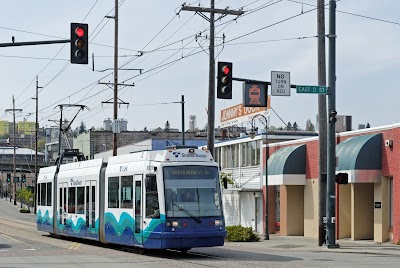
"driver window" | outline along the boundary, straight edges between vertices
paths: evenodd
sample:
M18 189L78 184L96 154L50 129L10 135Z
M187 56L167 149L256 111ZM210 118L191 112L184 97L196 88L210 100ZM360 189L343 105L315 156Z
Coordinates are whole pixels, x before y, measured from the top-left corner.
M151 218L160 218L159 204L158 193L157 185L156 176L155 174L147 174L146 177L145 181L146 195L146 217Z

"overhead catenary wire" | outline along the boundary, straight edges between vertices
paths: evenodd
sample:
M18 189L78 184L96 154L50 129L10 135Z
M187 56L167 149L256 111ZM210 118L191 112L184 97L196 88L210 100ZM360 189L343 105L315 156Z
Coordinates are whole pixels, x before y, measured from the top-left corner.
M176 61L176 60L169 63L165 64L167 65L172 64L178 62ZM156 68L151 69L153 70L158 69L159 67L162 67L166 65L162 65L160 66L160 65ZM192 56L190 55L186 55L188 56L184 56L187 57ZM165 61L166 60L162 61L165 62Z

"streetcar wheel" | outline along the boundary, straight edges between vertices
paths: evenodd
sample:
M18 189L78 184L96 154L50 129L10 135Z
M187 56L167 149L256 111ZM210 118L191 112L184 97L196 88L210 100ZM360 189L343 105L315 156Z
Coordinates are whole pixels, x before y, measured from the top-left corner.
M145 251L145 249L143 248L137 248L137 253L141 255L143 255Z

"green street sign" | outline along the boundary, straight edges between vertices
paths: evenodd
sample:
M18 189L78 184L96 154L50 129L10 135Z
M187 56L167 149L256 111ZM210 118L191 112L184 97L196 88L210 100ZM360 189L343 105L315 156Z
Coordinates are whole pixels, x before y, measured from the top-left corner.
M327 94L327 87L325 86L320 86L302 85L297 85L296 87L297 93L301 93L318 94Z

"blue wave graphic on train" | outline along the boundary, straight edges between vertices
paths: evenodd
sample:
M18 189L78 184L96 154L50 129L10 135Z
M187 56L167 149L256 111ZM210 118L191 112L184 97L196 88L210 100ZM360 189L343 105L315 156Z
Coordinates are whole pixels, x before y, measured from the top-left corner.
M125 212L122 213L119 222L115 217L113 213L107 212L105 215L105 235L108 242L128 245L141 244L145 244L150 247L153 243L159 244L159 238L152 242L152 238L159 237L162 230L161 229L162 224L166 224L165 215L161 215L161 219L152 219L148 226L145 230L138 230L139 226L136 227L136 222L132 216ZM138 229L135 234L134 229Z

